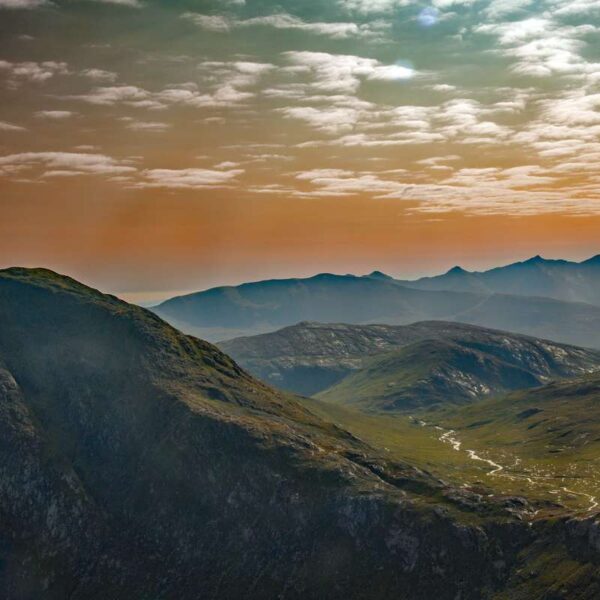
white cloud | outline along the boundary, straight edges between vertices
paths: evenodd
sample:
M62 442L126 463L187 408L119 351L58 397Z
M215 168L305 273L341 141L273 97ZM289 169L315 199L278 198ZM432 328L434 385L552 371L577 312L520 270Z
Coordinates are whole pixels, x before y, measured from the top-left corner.
M191 168L185 169L151 169L147 170L142 173L144 179L135 185L135 187L150 188L191 189L216 188L225 186L233 182L235 178L244 173L244 169L218 170Z
M493 21L497 20L502 17L517 13L529 7L534 0L492 0L484 11L486 18Z
M446 8L451 8L457 6L469 6L474 4L479 0L432 0L432 4L436 7L445 9Z
M553 14L560 16L570 16L579 15L589 17L591 14L600 10L600 0L550 0Z
M12 132L21 131L26 131L26 128L3 121L0 121L0 131L14 131Z
M411 0L338 0L338 5L347 10L353 12L357 12L363 14L378 14L390 12L396 8L411 5Z
M225 32L235 29L261 26L284 30L298 30L334 38L367 37L376 35L382 28L382 23L359 24L352 22L308 22L287 13L282 13L244 19L238 19L221 15L210 15L188 12L181 16L203 29L218 32Z
M7 78L10 87L15 87L24 82L41 83L45 82L56 75L65 75L69 73L68 67L67 63L54 61L32 62L20 62L16 63L4 60L0 60L0 74L4 74Z
M501 53L515 61L512 71L522 75L534 77L566 76L584 78L600 78L600 64L587 61L583 56L587 43L585 38L592 33L598 33L599 29L592 25L564 25L556 21L550 13L539 17L533 17L523 20L479 25L474 30L479 33L495 35L502 47Z
M300 106L298 107L286 107L278 110L287 117L303 121L312 127L327 133L335 134L339 134L352 129L361 117L361 112L350 108L331 107L325 108L318 108L307 106Z
M75 153L69 152L25 152L0 157L0 170L7 168L15 168L19 170L30 169L42 169L42 176L57 170L73 173L73 175L106 175L132 173L137 170L125 161L121 161L102 154Z
M183 14L182 18L188 19L201 28L210 31L225 32L231 29L231 20L221 15L206 15L188 12Z
M134 120L127 125L127 128L134 131L138 131L156 133L161 133L166 131L170 128L169 124L161 122L139 121Z
M38 118L54 120L62 120L67 119L77 114L71 111L59 110L43 110L35 112L35 116Z
M87 93L68 97L92 104L104 106L124 105L142 109L161 110L173 106L187 106L197 108L217 108L237 106L255 96L254 92L248 91L246 88L256 85L264 74L275 68L274 65L249 61L204 61L197 66L203 81L203 91L200 91L198 84L191 82L171 86L155 92L136 86L129 85L99 86Z
M46 6L52 4L47 0L0 0L0 9L32 9L37 8L42 6Z
M290 51L283 54L293 66L300 66L306 68L314 77L313 89L322 92L328 92L355 93L363 80L402 80L411 78L415 75L415 71L406 66L394 65L385 65L374 59L350 55L342 55L308 51Z
M101 69L96 68L84 69L80 74L95 81L106 82L114 82L117 78L117 74L113 72Z
M118 5L136 8L140 8L144 5L138 0L88 0L94 2L106 4Z
M421 184L417 174L399 170L393 172L400 177L394 178L384 177L385 173L336 169L316 169L295 174L298 181L311 183L312 189L274 190L272 192L303 197L340 197L361 194L379 198L396 199L415 203L412 212L429 213L442 213L456 211L485 215L502 214L521 215L566 212L573 214L600 214L600 189L586 185L555 189L562 176L537 165L524 165L505 169L495 167L485 168L464 168L446 175L436 183L428 175Z

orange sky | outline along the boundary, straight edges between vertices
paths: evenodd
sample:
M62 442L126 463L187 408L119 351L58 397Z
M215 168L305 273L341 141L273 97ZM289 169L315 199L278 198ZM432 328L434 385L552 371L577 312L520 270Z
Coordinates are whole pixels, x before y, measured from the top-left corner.
M403 277L441 272L457 264L471 269L488 267L539 254L549 257L582 259L597 253L600 217L572 217L561 215L542 215L525 217L444 215L443 219L406 213L410 205L393 200L362 198L284 200L280 198L243 197L236 193L215 190L191 193L144 190L124 193L95 185L71 185L43 185L33 195L29 186L12 186L5 190L0 223L0 266L47 266L133 300L150 301L173 293L262 278L309 275L322 271L365 273L375 269Z
M432 0L425 16L422 2L347 0L228 2L217 0L36 0L0 2L0 266L47 266L127 298L147 302L180 292L271 277L308 276L322 271L364 273L377 269L404 278L440 273L457 264L469 269L483 269L536 255L579 260L600 253L600 93L600 21L590 4L576 0Z

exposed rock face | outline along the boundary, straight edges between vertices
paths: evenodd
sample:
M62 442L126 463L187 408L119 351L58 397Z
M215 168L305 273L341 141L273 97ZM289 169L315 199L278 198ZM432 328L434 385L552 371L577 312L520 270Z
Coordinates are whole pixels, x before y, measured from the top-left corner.
M407 326L302 323L269 334L237 339L222 343L220 347L256 376L278 387L307 395L321 392L323 399L342 397L348 401L381 399L380 408L410 407L441 402L468 402L502 392L541 385L552 379L574 377L600 369L600 352L475 326L441 322L422 322Z
M181 334L151 314L46 271L9 270L0 273L0 596L7 599L180 598L331 598L488 599L505 587L520 561L519 554L537 539L532 529L498 505L486 501L467 515L443 495L444 485L414 468L389 462L344 431L313 416L293 399L254 381L213 346Z

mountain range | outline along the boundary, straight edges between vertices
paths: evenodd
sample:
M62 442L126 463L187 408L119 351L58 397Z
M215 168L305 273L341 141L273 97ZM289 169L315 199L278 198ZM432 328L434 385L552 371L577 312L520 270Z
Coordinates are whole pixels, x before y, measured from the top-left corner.
M465 470L453 470L456 450L429 434L438 430L400 419L379 421L369 430L359 416L329 418L322 404L276 390L256 380L216 347L180 332L150 312L46 270L17 268L0 272L0 594L4 599L197 598L399 598L455 600L556 598L593 599L600 583L595 566L600 558L594 514L569 511L565 505L542 498L516 497L494 484L465 484ZM420 443L412 445L399 435L381 445L376 438L397 425ZM436 455L424 454L427 445L435 444Z
M538 255L527 260L481 272L470 272L458 266L439 276L422 278L415 281L400 281L400 283L417 289L434 290L470 291L481 293L497 293L547 297L570 302L580 302L600 305L600 254L581 262L545 259Z
M257 377L275 386L302 394L313 395L325 401L357 406L369 410L410 410L419 407L451 403L466 403L513 390L535 387L556 379L570 378L600 370L600 352L510 333L455 323L435 322L423 322L405 326L302 323L271 333L236 339L220 344L221 348Z
M582 346L600 348L600 259L596 257L582 263L570 263L566 261L548 261L538 258L479 274L453 269L442 277L401 282L379 272L364 276L323 274L305 279L271 280L244 284L234 287L220 287L167 300L153 309L160 316L186 332L216 341L271 331L303 321L340 322L355 324L407 324L425 320L455 321L515 332Z

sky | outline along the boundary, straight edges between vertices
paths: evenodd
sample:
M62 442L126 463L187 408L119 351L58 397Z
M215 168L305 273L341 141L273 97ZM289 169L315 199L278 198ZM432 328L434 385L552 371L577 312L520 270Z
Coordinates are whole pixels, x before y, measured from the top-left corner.
M295 0L0 0L0 266L46 266L133 301L152 302L187 291L273 277L306 276L322 271L364 273L377 269L403 278L438 273L458 264L477 270L537 255L579 260L600 252L600 0Z

